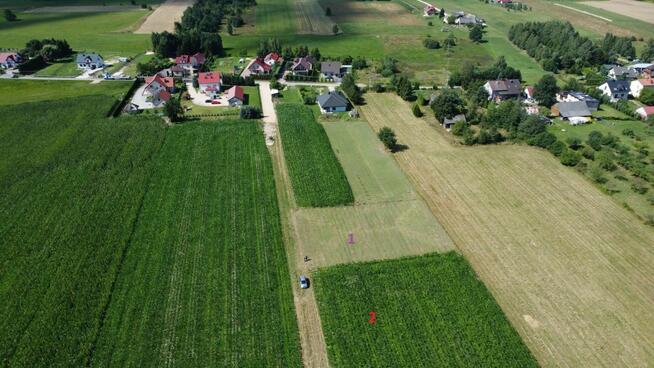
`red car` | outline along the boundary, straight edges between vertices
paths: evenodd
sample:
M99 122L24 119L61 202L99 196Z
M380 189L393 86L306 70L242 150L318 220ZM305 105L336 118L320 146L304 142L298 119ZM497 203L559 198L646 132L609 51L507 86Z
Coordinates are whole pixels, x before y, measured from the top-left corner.
M218 100L214 100L210 103L214 105L220 104L220 101Z

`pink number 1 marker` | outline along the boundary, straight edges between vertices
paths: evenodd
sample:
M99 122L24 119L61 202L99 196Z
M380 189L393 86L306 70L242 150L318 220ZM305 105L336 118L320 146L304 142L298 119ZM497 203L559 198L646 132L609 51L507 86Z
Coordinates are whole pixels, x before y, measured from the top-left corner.
M370 318L368 322L370 324L376 324L376 312L372 311L369 313Z
M352 232L351 231L348 235L348 244L353 245L354 243L354 236Z

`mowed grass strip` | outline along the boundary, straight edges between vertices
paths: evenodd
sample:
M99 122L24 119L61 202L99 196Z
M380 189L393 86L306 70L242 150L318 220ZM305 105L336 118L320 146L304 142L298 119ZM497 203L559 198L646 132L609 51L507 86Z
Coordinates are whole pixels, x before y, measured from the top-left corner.
M311 109L301 104L287 103L276 105L279 122L279 127L286 160L297 204L301 207L325 207L351 204L354 200L352 190L341 165L334 153L324 129L316 120Z
M104 114L115 100L105 96L79 97L72 99L0 107L0 149L2 156L0 163L0 235L1 243L0 280L0 367L84 366L97 332L123 252L128 243L148 179L154 167L154 158L163 141L164 130L159 119L104 119Z
M260 128L255 121L220 121L178 126L169 130L144 202L142 211L107 313L92 362L92 366L269 367L301 367L299 339L285 250L283 244L271 162Z
M478 279L466 261L458 253L450 252L445 254L378 262L335 266L317 271L314 275L314 283L327 345L331 367L498 367L538 367L536 362L486 288ZM370 323L370 312L375 312L376 323Z
M66 81L44 80L0 80L0 106L7 105L21 104L31 102L39 102L51 100L58 100L73 97L78 97L88 95L100 95L109 96L115 98L121 98L129 89L132 83L131 81L118 81L104 82L97 84L92 84L87 81ZM67 101L73 106L80 104L86 104L89 102L84 99L77 101L71 99ZM101 110L100 106L94 106L91 110L90 105L86 105L86 109L97 112ZM71 114L76 114L84 109L71 109ZM106 111L100 111L105 114L112 106L107 106ZM67 106L61 106L62 110Z

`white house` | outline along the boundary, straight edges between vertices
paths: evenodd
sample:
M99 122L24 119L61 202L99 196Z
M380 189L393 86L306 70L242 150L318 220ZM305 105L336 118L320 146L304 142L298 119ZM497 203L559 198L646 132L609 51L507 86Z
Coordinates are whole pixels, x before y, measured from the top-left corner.
M654 78L643 78L645 79L640 79L632 81L630 84L630 94L635 98L639 98L642 91L646 88L650 89L654 87Z
M645 106L637 109L636 112L643 120L648 120L654 118L654 106Z
M176 57L175 62L176 65L191 72L195 69L199 68L199 67L205 63L206 59L203 53L197 53L192 55L188 55L184 54Z
M76 57L76 64L79 69L88 70L93 70L101 68L105 66L103 58L99 54L93 53L79 53Z
M206 72L202 73L199 73L198 80L200 91L211 98L215 98L221 90L222 81L222 77L220 72Z
M264 57L264 63L270 66L273 66L281 62L282 59L280 55L276 52L271 52Z
M319 106L322 113L343 112L347 111L347 108L349 104L348 100L343 96L341 92L337 91L329 91L318 96L316 100Z
M618 100L622 100L627 99L630 91L630 85L628 81L624 80L609 80L597 88L602 91L603 95L608 96L611 102L617 102Z
M257 58L252 61L247 67L247 69L250 75L262 75L270 73L272 69L271 65L267 63L263 60L261 58Z
M145 80L146 85L143 91L143 96L149 96L153 105L157 106L162 104L168 101L171 97L171 93L174 89L174 79L167 77L163 77L158 74L151 77L147 77Z

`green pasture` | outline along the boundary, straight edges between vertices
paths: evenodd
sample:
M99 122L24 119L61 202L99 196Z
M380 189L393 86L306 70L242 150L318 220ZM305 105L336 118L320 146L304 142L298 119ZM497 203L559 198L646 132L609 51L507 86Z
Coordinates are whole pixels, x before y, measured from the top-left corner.
M74 77L78 76L82 74L81 70L77 68L77 64L73 59L68 61L59 61L51 64L45 68L35 73L35 76L44 77Z
M96 5L100 6L105 5L129 5L129 0L0 0L0 8L8 7L14 9L21 9L51 6L59 6ZM166 0L138 0L137 4L146 3L144 4L155 5L161 3Z
M113 98L119 98L125 94L130 87L132 82L128 81L106 81L96 84L92 84L88 81L65 81L33 80L0 80L0 105L6 105L45 101L50 100L56 100L71 97L77 97L87 95L102 95L109 96ZM74 105L78 104L73 100L69 100Z
M314 272L314 283L331 367L375 366L375 367L536 367L538 365L489 292L463 257L454 252L412 258L334 266Z

